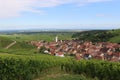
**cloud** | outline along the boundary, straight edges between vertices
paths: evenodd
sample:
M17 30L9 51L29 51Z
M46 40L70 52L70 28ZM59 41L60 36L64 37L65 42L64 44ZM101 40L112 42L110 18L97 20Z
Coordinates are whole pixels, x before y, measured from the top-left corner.
M34 2L35 1L29 0L0 0L0 18L4 18L11 17L20 16L20 13L23 11L29 10L29 9Z
M40 8L49 7L54 7L64 4L81 4L79 5L84 4L86 4L100 2L109 1L111 0L0 0L0 18L16 17L20 16L22 12L28 11L27 12L41 13L43 11L39 10L34 9L36 8Z

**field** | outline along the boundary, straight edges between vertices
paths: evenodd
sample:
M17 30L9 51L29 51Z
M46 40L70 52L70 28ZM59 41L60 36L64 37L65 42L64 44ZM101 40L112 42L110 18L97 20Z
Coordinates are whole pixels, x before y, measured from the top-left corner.
M41 40L50 41L54 41L56 36L58 36L60 40L67 40L65 39L70 40L73 33L74 32L41 32L39 33L23 33L15 34L17 33L11 34L6 34L2 35L4 34L0 35L1 36L6 37L13 40L20 41L35 41L33 40L37 41Z
M72 57L68 57L62 58L49 55L42 54L37 51L36 47L32 46L33 45L28 44L28 42L33 40L37 41L42 40L49 41L53 41L56 35L59 36L59 39L66 40L71 39L73 33L40 33L32 34L28 33L30 34L1 34L0 37L0 76L0 80L57 80L55 79L60 80L120 80L120 75L119 77L120 69L120 63L118 62L111 62L94 60L86 61L88 60L83 60L79 61L75 60L76 59ZM5 47L12 43L12 42L16 41L16 44L7 49Z
M36 79L41 80L41 79L46 80L53 79L53 80L57 79L62 80L75 80L73 79L80 80L100 80L120 80L119 71L120 73L120 63L109 62L103 61L92 60L88 61L83 60L81 61L77 61L74 59L69 57L65 58L56 57L48 55L38 54L25 55L13 54L8 54L4 53L3 55L1 52L0 57L0 70L1 68L0 75L1 73L0 78L2 80L32 80ZM51 74L49 71L52 69ZM58 71L60 72L57 72Z

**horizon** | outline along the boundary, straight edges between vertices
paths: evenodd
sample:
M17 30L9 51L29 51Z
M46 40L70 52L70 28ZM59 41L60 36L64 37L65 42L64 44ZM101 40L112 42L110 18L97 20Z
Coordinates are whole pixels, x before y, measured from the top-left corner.
M0 30L0 33L5 32L5 33L8 32L77 32L88 31L92 31L99 30L97 31L110 30L118 30L116 29L62 29L50 28L52 29L48 28L50 29L10 29L4 30Z
M20 28L22 29L19 28L17 29L0 29L0 31L80 31L93 30L115 30L120 29L120 28Z
M120 10L119 12L120 5L120 1L118 0L77 0L36 0L0 0L0 30L15 30L42 29L92 29L90 30L95 29L99 30L102 29L104 30L109 29L119 29L120 27Z

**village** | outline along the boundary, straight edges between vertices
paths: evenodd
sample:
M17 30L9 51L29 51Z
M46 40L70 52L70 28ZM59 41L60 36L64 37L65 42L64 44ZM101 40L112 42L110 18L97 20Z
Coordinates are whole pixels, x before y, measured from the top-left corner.
M52 55L61 57L65 57L65 55L74 55L77 60L87 59L86 60L92 59L105 60L115 62L120 62L120 44L107 42L96 42L75 40L58 40L58 36L56 36L55 41L50 42L40 41L31 41L30 43L35 46L36 46L38 50L42 47L44 47L47 49L43 51L45 52L44 53Z

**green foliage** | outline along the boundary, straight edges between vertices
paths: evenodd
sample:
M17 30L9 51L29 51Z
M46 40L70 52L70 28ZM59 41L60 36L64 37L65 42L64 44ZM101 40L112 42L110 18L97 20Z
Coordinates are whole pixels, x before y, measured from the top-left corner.
M110 31L111 33L117 35L113 37L108 41L113 42L120 43L120 29L116 29L118 30L114 30Z
M37 51L34 50L34 46L29 45L27 42L33 40L43 40L52 41L56 35L57 34L49 34L49 35L44 33L45 34L25 34L7 35L2 35L5 37L0 37L0 41L1 39L2 43L0 43L0 48L3 48L10 44L10 43L14 41L11 40L16 40L17 42L16 44L9 49L8 50L4 49L0 49L0 53L5 53L3 54L0 54L0 80L31 80L40 75L42 71L43 71L50 68L56 67L60 67L62 71L65 71L69 73L80 74L80 75L82 74L86 76L95 78L96 77L101 80L120 80L120 75L119 77L120 71L120 63L118 62L114 63L114 62L101 61L95 60L91 60L87 61L85 60L78 61L71 58L61 58L48 55L40 54L32 54ZM76 37L80 35L80 39L86 40L101 41L101 40L103 41L110 40L107 38L113 39L109 38L115 35L117 37L119 34L118 35L119 29L116 33L116 30L112 30L114 31L103 31L101 32L97 31L92 33L86 32L76 35L73 36ZM68 79L74 80L72 79L81 80L89 80L84 77L81 76L81 78L76 76L74 77L67 76L58 77L58 79L64 80ZM61 36L63 40L64 39L72 39L69 34L66 34L62 35L61 33L57 36ZM42 51L43 53L44 47L43 49L39 51ZM104 35L108 35L107 37ZM6 53L10 53L9 54L5 54ZM114 34L112 35L109 34ZM120 41L119 38L118 40ZM54 80L53 78L52 80ZM8 38L5 38L6 37ZM102 39L103 38L105 39Z
M48 50L43 46L39 49L39 53L44 53L45 50Z
M68 75L61 75L57 77L51 77L53 78L49 77L44 79L45 80L99 80L95 78L95 79L88 78L82 75L73 75L75 74L71 75L67 74Z
M91 78L84 75L82 75L71 73L66 73L66 72L61 70L60 68L56 67L55 68L51 68L44 71L40 74L41 75L34 80L100 80L98 79L95 77L96 78Z
M79 61L69 58L62 58L46 55L41 54L31 55L22 55L4 54L0 54L0 80L31 80L37 76L39 76L41 72L49 68L57 67L61 67L61 70L68 72L71 72L77 74L83 74L89 77L94 77L92 78L98 77L98 79L103 80L120 80L120 75L119 77L120 69L120 63L118 62L114 63L114 62L101 61L95 60L88 60L90 61L83 60Z
M71 37L81 40L86 41L99 42L109 42L107 41L112 42L120 43L120 29L116 29L118 30L100 30L86 31L82 32L73 34L73 36Z
M120 63L118 62L119 63L115 62L117 63L104 61L91 60L87 61L81 60L83 61L77 61L73 60L73 61L64 65L65 69L68 73L68 71L72 72L71 71L78 74L85 74L86 75L95 78L93 77L98 77L98 79L103 80L120 80L120 75L119 77L120 69Z
M21 55L5 54L0 54L0 80L31 80L36 77L36 76L40 74L40 72L44 70L52 67L59 66L65 61L68 59L62 58L57 58L52 56L40 55L30 55L32 56L28 55L27 56L25 55Z

